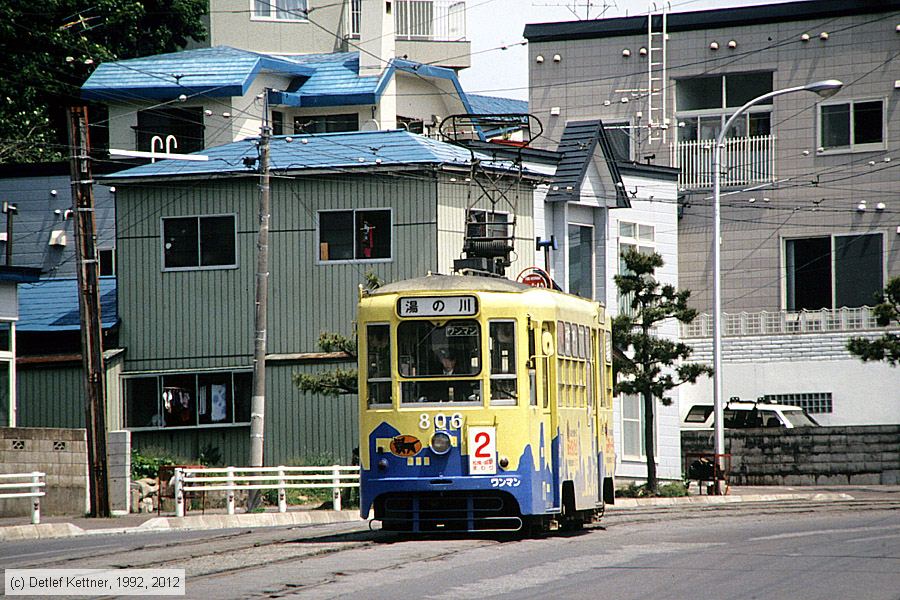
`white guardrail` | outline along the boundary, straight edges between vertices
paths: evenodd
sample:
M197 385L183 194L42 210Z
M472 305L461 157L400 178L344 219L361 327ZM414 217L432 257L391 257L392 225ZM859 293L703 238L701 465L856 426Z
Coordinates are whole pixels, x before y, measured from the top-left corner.
M332 489L333 510L341 510L341 488L359 488L359 467L334 465L325 467L235 467L213 468L176 468L174 476L174 489L177 517L183 517L185 513L185 495L194 492L225 491L227 514L233 515L235 511L235 492L239 490L278 490L278 510L283 513L287 511L286 489Z
M7 474L0 474L0 499L25 498L32 498L31 515L31 523L35 525L40 524L40 498L45 496L45 492L40 489L47 485L42 479L46 476L44 472L30 472L29 473ZM5 492L5 490L26 490L22 491Z

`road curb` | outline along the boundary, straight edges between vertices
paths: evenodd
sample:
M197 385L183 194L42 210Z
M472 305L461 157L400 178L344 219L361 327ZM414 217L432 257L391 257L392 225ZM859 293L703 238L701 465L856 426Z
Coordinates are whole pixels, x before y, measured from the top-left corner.
M844 493L783 493L781 494L757 494L738 496L725 495L715 496L700 495L696 496L663 498L617 498L615 504L607 507L608 510L626 509L652 507L669 507L691 505L719 505L746 502L772 502L797 500L816 501L845 501L855 499L851 495Z
M196 530L313 525L361 521L358 511L299 511L283 513L262 513L227 515L199 515L180 518L174 517L155 517L137 526L94 529L84 529L71 523L51 523L35 525L30 524L0 527L0 541L15 541L37 539L71 537L83 535L105 535L156 532L175 530Z
M70 537L82 534L84 530L70 523L48 523L35 525L30 524L13 526L0 527L0 541L11 541L65 537Z
M282 513L256 513L229 515L204 515L180 517L161 517L153 518L133 529L139 531L182 530L223 529L229 528L327 524L343 522L362 521L357 511L298 511Z

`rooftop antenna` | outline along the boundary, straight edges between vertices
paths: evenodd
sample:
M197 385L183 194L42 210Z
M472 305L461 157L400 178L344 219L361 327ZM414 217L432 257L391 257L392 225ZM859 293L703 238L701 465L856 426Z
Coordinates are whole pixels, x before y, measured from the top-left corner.
M604 14L612 8L617 8L615 0L611 2L604 0L600 1L588 0L569 0L562 2L538 3L532 3L533 6L542 7L553 7L566 8L579 20L589 20L602 18ZM579 13L583 8L583 16ZM594 11L596 16L591 16Z

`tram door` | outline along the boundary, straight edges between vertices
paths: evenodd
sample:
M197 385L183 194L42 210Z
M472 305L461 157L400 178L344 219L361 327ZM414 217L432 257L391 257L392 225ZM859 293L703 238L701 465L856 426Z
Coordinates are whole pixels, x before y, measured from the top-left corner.
M556 360L556 335L553 322L543 322L541 329L541 338L542 404L541 416L543 433L543 444L542 453L545 462L544 472L549 474L549 480L546 485L551 489L545 489L545 497L548 507L557 508L561 506L559 476L560 472L559 457L554 455L553 448L553 439L557 435L558 423L557 397Z

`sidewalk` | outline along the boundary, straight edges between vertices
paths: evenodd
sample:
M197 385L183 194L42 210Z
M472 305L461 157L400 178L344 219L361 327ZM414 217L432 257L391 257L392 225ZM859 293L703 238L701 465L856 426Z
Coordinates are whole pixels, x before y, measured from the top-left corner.
M40 525L30 525L28 516L0 518L0 541L122 533L134 533L173 530L225 529L232 528L325 524L362 521L357 510L319 510L308 507L293 507L285 513L279 513L273 509L260 513L241 513L228 516L223 509L208 509L203 513L195 511L182 518L173 517L171 513L161 515L140 513L106 519L68 516L45 516ZM664 498L617 498L615 504L608 507L609 512L640 508L730 504L742 502L781 502L790 501L829 502L871 498L900 500L900 486L874 486L751 487L747 486L732 486L728 495L720 496L694 495L686 497Z

